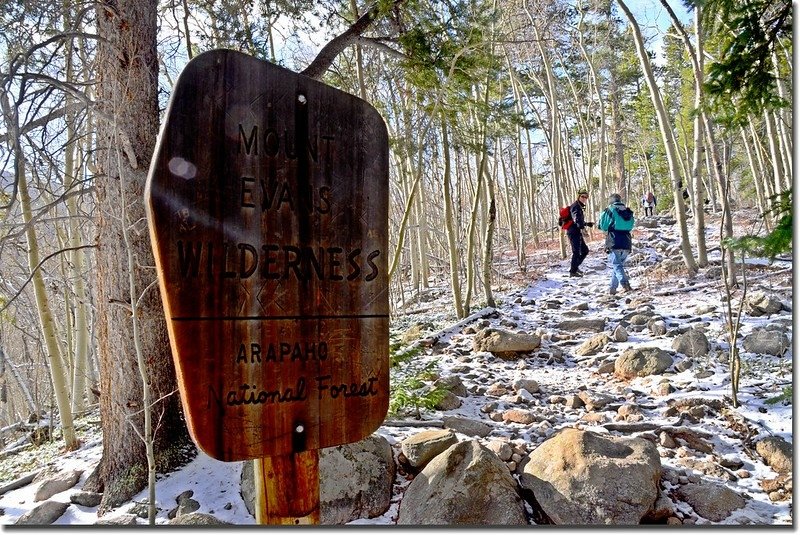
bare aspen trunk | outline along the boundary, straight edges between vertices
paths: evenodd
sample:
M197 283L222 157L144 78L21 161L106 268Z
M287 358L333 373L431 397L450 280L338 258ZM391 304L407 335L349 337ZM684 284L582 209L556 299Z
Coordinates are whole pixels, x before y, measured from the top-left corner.
M677 156L674 137L659 90L655 80L639 26L623 0L617 1L630 23L638 56L645 76L653 103L657 113L660 130L667 155L668 165L673 186L673 194L676 210L676 218L679 224L681 239L681 248L688 274L693 277L697 272L697 264L693 256L690 243L681 186L680 165Z
M764 110L763 115L765 121L766 133L773 171L774 191L777 193L788 190L791 186L790 181L787 181L784 175L784 169L783 162L781 157L778 137L778 133L775 126L774 117L768 110Z
M466 317L462 300L459 271L459 257L457 243L457 226L454 225L453 210L453 203L450 184L451 178L451 169L450 148L447 124L443 117L442 124L442 148L444 161L443 182L445 220L445 228L447 236L450 268L450 275L451 287L457 318L461 319Z
M484 170L487 173L486 180L488 199L488 210L486 230L484 242L484 250L482 266L483 271L482 275L484 290L488 307L495 307L496 303L493 296L491 281L491 272L493 257L493 240L496 224L496 217L497 213L496 206L494 182L494 177L489 175L488 170Z
M89 348L88 298L85 285L83 264L82 237L78 224L79 218L77 197L69 196L66 201L68 215L68 245L70 249L70 267L73 292L75 296L74 309L75 322L73 326L74 338L74 355L72 371L71 409L74 415L81 413L85 407L86 374ZM75 114L68 111L66 117L66 136L64 174L65 190L77 187L75 157L78 148L76 139ZM66 49L66 80L73 80L73 39L68 39ZM68 109L72 100L68 95L66 101ZM69 26L68 20L65 25L67 30Z
M764 188L762 180L762 173L757 167L757 163L753 154L753 150L748 138L748 135L744 127L740 127L740 133L747 156L753 182L756 190L759 210L760 214L766 214L769 207L766 197L764 193ZM772 221L770 217L766 216L762 219L768 233L772 230Z
M26 177L27 169L19 138L18 117L11 109L7 93L5 93L0 96L2 111L10 137L15 165L15 178L17 182L18 194L24 224L28 250L27 257L36 304L37 314L50 368L50 375L56 402L61 422L61 428L66 449L71 452L80 446L75 431L69 396L69 385L60 347L58 329L50 305L41 268L38 242L34 222L30 196Z
M31 203L24 169L17 176L20 203L26 228L29 267L32 275L31 282L33 286L42 335L45 341L52 383L61 422L61 427L66 450L71 451L77 449L80 445L75 432L69 390L68 374L69 370L65 368L60 345L58 339L58 329L47 297L43 274L40 269L40 259L38 243L32 219Z

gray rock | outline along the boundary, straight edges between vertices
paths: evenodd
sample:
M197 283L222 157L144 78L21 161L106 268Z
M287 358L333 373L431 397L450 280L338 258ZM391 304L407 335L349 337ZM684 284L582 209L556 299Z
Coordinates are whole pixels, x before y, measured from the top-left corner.
M562 321L558 324L557 328L564 331L579 332L591 331L592 332L600 332L604 331L606 323L606 318L579 318L577 319L567 319Z
M658 450L652 442L639 438L617 438L571 428L566 428L544 442L529 454L517 470L521 486L531 491L545 515L557 525L576 524L637 525L645 515L652 510L658 496L659 482L662 471Z
M443 419L444 427L468 436L473 436L484 437L489 435L493 428L489 425L481 421L459 416L444 416Z
M136 515L132 514L121 514L116 516L110 517L102 517L94 524L99 525L114 526L133 525L137 525L138 523Z
M69 489L77 484L83 472L82 470L73 470L75 471L62 472L46 476L39 482L34 494L34 502L46 500L59 493Z
M515 380L513 384L514 389L519 392L522 388L523 389L532 394L539 392L539 385L537 381L533 379L527 378L520 378Z
M204 525L212 526L223 525L232 525L229 523L218 519L212 515L203 513L192 512L190 513L182 514L168 522L169 525L193 525L197 526Z
M79 491L70 495L70 502L86 507L98 507L102 500L102 494L94 492L83 491Z
M617 325L614 330L611 336L611 339L616 342L624 342L628 340L629 335L627 330L621 325Z
M575 351L575 355L583 356L594 355L602 351L605 346L610 340L609 334L602 332L604 333L599 333L592 336L580 345Z
M503 421L517 423L526 425L537 422L541 419L531 410L516 408L512 408L503 412Z
M408 437L401 442L401 450L411 466L415 468L423 468L428 462L451 446L458 442L458 440L454 432L446 429L428 430L417 433Z
M627 349L622 355L615 360L615 374L623 378L628 379L658 374L663 372L672 365L673 361L672 357L665 351L659 348L651 347L647 347L641 348L637 347Z
M460 397L468 397L468 392L461 379L457 374L444 377L438 378L433 384L433 386L442 388Z
M454 445L431 461L421 473L417 475L408 487L399 508L397 525L454 525L469 526L492 525L528 525L523 501L517 491L515 482L504 463L491 451L476 440L469 440Z
M702 517L715 522L719 522L727 518L734 510L744 507L746 503L744 498L726 486L708 482L702 482L697 484L691 483L680 487L677 492L677 496L682 500L691 505L695 512Z
M390 445L384 437L374 434L361 441L320 450L319 455L320 490L320 524L342 524L356 519L373 517L384 513L389 507L396 469ZM253 461L243 462L241 490L243 500L249 512L255 516L254 509L255 492L253 478Z
M745 308L748 314L755 317L766 316L770 316L779 312L783 309L781 301L774 296L771 296L762 291L753 291L748 294L745 303Z
M661 319L653 319L648 322L647 326L649 330L653 336L664 336L667 332L667 327L665 322Z
M457 395L450 391L446 391L443 398L435 404L434 408L441 411L447 411L454 410L461 407L462 403L461 398Z
M50 525L63 515L71 504L47 500L21 516L16 520L15 525Z
M752 353L778 356L782 356L790 346L788 337L782 332L763 329L757 329L743 338L743 347L745 351Z
M792 444L777 436L771 436L758 441L755 446L758 454L762 456L767 464L774 470L779 473L787 473L792 471L793 463L793 459Z
M591 411L596 410L601 410L607 405L615 400L615 398L609 395L597 392L586 390L582 390L577 395L583 402L587 409Z
M487 328L477 333L473 339L473 349L479 352L483 351L490 352L494 354L523 353L530 352L538 348L541 342L541 338L536 334L529 334L525 333L521 334L498 328Z
M710 349L710 344L708 339L704 333L697 329L691 329L686 332L675 337L672 344L673 349L690 357L697 357L707 355Z
M385 437L374 434L358 442L320 450L320 523L324 525L344 524L358 518L371 518L381 515L389 509L396 469L391 446Z
M487 444L487 448L495 453L501 461L507 462L510 461L514 452L513 449L507 440L496 439L491 441Z

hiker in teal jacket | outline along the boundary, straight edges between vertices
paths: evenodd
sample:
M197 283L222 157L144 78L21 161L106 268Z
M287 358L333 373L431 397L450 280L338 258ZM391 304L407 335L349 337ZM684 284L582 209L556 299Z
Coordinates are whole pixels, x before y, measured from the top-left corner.
M632 242L631 231L635 222L633 213L621 200L621 196L617 193L613 193L610 197L610 205L604 210L599 219L598 228L602 231L607 233L606 240L606 251L609 255L609 265L612 271L609 293L613 295L617 293L617 288L620 284L627 292L632 290L629 280L624 268L624 264L632 249Z

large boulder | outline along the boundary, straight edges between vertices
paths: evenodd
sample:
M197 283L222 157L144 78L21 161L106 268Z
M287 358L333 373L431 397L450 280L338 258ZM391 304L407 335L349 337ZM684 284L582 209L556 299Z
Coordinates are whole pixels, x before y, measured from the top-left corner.
M482 330L476 334L473 340L473 347L476 352L489 352L502 357L531 352L540 346L541 339L537 334L521 333L516 333L503 329L491 327Z
M70 505L69 503L50 500L46 500L18 518L15 525L48 525L52 524L66 512Z
M34 502L47 500L57 494L71 488L77 484L83 472L82 470L70 470L70 471L54 473L43 473L36 477L34 481L37 485L34 494Z
M746 352L767 355L778 356L782 356L790 346L789 338L782 332L775 330L757 329L743 338L743 347Z
M690 357L697 357L707 355L710 348L709 340L703 332L697 329L691 329L686 332L675 337L672 344L673 349Z
M641 438L618 438L571 428L567 428L545 441L528 455L517 470L521 486L532 493L543 514L553 523L559 525L636 525L651 511L658 497L662 470L658 450L652 442Z
M677 497L691 506L698 515L715 522L720 522L727 518L734 510L744 507L746 502L742 496L724 485L708 482L702 482L698 484L688 484L680 487L677 491Z
M662 349L653 347L634 347L626 350L615 361L614 370L616 375L626 379L631 379L635 377L642 377L659 374L663 372L672 365L673 361L671 355Z
M410 466L414 468L422 468L433 458L458 442L458 439L453 431L444 429L422 431L408 437L401 442L401 451L406 458Z
M575 350L575 354L579 356L587 356L594 355L602 351L605 346L611 341L610 336L604 332L593 335L585 341Z
M389 509L396 469L391 446L385 438L376 433L358 442L319 450L320 504L320 524L325 525L343 524L361 518L370 518L381 515ZM254 515L255 492L253 477L253 462L243 462L241 487L242 497L249 512Z
M779 473L787 473L792 471L793 465L793 452L792 444L778 436L771 436L760 440L756 443L755 448L758 454L762 456L767 464L774 470Z
M391 444L384 438L376 433L359 442L320 450L319 474L320 480L320 523L326 525L343 524L359 518L371 518L381 515L389 508L396 469Z
M475 440L469 440L454 445L433 459L414 479L408 487L399 508L397 525L457 525L468 526L491 525L527 525L524 503L517 491L517 485L506 466L495 453Z
M746 299L745 306L746 312L752 316L770 316L779 312L783 309L783 305L777 297L768 295L762 291L754 291L749 293Z

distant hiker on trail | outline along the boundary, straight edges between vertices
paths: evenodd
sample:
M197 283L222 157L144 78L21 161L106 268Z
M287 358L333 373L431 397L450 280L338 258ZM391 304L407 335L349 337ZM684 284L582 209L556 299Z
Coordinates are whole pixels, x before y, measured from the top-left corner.
M583 237L583 231L585 227L592 227L594 223L585 221L584 216L584 209L589 198L588 191L586 188L578 190L578 199L570 205L569 210L572 219L572 223L566 230L572 249L572 256L569 277L582 277L583 273L578 269L585 258L588 255L589 249Z
M645 216L652 216L657 202L655 195L651 192L649 192L642 197L642 205L644 209Z
M599 219L598 228L607 233L606 242L606 251L609 255L608 259L612 272L609 293L615 295L620 284L628 292L632 290L629 280L624 268L624 264L632 248L631 231L635 223L633 213L621 200L621 196L617 193L612 193L609 200L611 204L604 210Z

